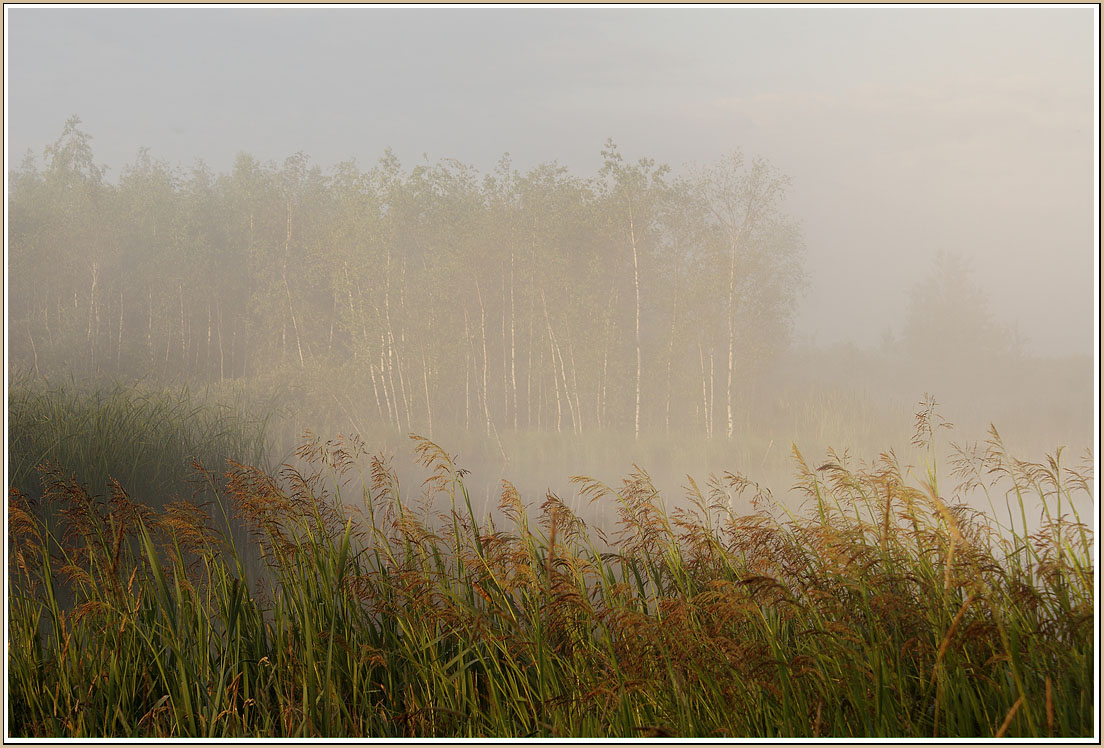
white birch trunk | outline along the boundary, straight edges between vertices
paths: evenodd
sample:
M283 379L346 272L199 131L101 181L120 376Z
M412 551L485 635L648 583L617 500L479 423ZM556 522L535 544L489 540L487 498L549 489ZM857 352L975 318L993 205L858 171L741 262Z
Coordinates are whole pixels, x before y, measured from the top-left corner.
M634 437L639 440L640 428L641 394L641 354L640 321L641 311L638 257L631 198L629 202L629 224L633 261L635 305L635 344L636 362L635 395Z
M481 319L482 363L482 397L485 420L486 432L487 436L491 436L491 419L489 411L488 382L488 361L485 308L481 293L480 287L477 280L476 284L477 296L480 305Z

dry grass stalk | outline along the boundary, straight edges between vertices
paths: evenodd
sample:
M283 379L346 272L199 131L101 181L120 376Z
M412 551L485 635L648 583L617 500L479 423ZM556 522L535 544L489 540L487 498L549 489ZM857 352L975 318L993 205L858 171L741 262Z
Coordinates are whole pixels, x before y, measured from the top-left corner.
M1009 710L1004 720L994 735L994 738L1000 738L1004 736L1011 724L1016 714L1022 705L1024 700L1023 696L1020 696Z

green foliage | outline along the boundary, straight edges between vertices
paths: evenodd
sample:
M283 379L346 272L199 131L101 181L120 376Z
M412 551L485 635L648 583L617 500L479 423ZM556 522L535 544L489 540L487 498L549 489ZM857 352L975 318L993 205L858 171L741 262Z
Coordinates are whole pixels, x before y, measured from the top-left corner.
M668 509L645 471L637 467L618 487L577 477L585 496L613 507L619 522L607 531L586 526L556 495L548 494L533 517L515 488L504 482L496 517L477 517L455 459L432 442L415 437L415 451L430 473L421 496L404 493L384 456L370 456L360 439L308 440L299 451L303 469L285 468L277 478L253 467L231 466L221 499L247 523L266 559L267 576L248 584L233 551L192 504L178 501L154 512L117 487L108 501L95 501L75 482L56 476L46 480L44 502L61 521L47 529L18 490L9 505L10 566L9 710L12 736L49 737L714 737L1086 737L1094 730L1093 535L1071 509L1093 493L1090 473L1061 463L1061 450L1039 465L1010 457L994 428L984 448L961 448L954 470L964 487L1015 497L1022 511L1033 496L1046 510L1043 528L1028 535L1014 514L1007 527L942 493L934 462L924 466L917 484L891 451L859 466L832 451L818 468L792 450L808 511L791 516L742 474L713 475L703 489L691 480L685 509ZM939 424L929 402L917 417L917 444L930 455ZM71 609L57 604L58 574L76 595ZM732 508L740 495L749 495L755 511L742 515Z

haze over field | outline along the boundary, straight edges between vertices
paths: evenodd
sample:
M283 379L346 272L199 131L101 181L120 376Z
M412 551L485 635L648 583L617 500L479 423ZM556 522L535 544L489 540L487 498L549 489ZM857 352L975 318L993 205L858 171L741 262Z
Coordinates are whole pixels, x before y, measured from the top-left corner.
M1098 7L205 7L6 7L5 220L6 734L15 737L524 738L1097 738L1099 435Z
M40 158L70 115L79 115L113 181L144 145L154 157L189 168L198 158L220 173L244 150L264 162L302 151L325 169L353 157L367 168L390 146L405 166L452 157L488 173L506 151L520 170L554 159L582 176L596 172L603 143L612 136L630 160L645 156L680 169L685 162L706 163L736 148L766 158L794 180L786 205L806 232L809 285L798 306L796 332L823 345L844 341L876 345L886 328L901 335L909 280L927 271L939 250L961 253L974 267L998 318L1019 330L1030 351L1047 354L1090 353L1093 339L1095 9L1089 8L713 8L321 9L98 9L7 8L8 164L17 166L28 149Z
M610 481L640 462L668 492L713 470L743 469L783 492L789 485L791 441L813 454L848 446L864 457L907 445L917 401L930 391L969 440L995 422L1013 447L1033 455L1062 444L1076 451L1093 444L1094 227L1096 11L1091 8L649 8L383 9L16 8L7 9L9 371L94 386L107 382L187 383L275 407L276 461L288 457L306 427L327 436L356 430L400 454L410 431L437 437L475 471L488 503L504 475L538 496L547 486L570 495L569 474L588 471Z

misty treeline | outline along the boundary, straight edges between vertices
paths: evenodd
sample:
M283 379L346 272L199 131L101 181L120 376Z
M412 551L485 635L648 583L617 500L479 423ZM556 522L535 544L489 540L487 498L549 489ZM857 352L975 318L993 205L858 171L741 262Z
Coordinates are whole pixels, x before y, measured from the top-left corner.
M182 174L142 150L113 185L95 161L90 138L73 118L46 153L42 168L31 158L9 176L10 359L42 375L52 371L92 378L135 372L208 383L296 369L332 371L370 403L379 419L406 430L461 423L468 429L539 428L581 433L594 429L697 428L711 434L730 431L740 381L787 340L801 276L801 231L779 208L788 181L764 161L732 155L685 178L646 158L631 162L609 141L600 173L584 180L553 164L518 173L505 158L486 176L452 159L405 170L389 151L368 171L346 162L326 173L298 153L277 167L241 153L229 174L216 174L201 164Z
M732 154L680 176L650 159L628 160L610 140L597 175L583 179L552 163L519 173L505 157L489 175L451 159L404 169L389 150L367 171L350 161L325 172L298 153L276 166L241 153L229 173L215 174L201 162L187 171L171 167L142 150L112 183L96 162L89 136L74 116L39 161L31 156L9 174L10 361L14 369L87 381L138 376L212 384L233 381L312 381L362 418L432 435L435 426L460 426L469 430L539 429L565 432L675 430L712 437L729 435L758 369L786 346L802 279L802 231L782 207L788 179L766 162ZM914 312L906 333L916 343L946 340L945 326ZM944 293L936 307L958 329L966 317ZM977 304L968 287L957 300ZM988 335L973 331L973 346Z

